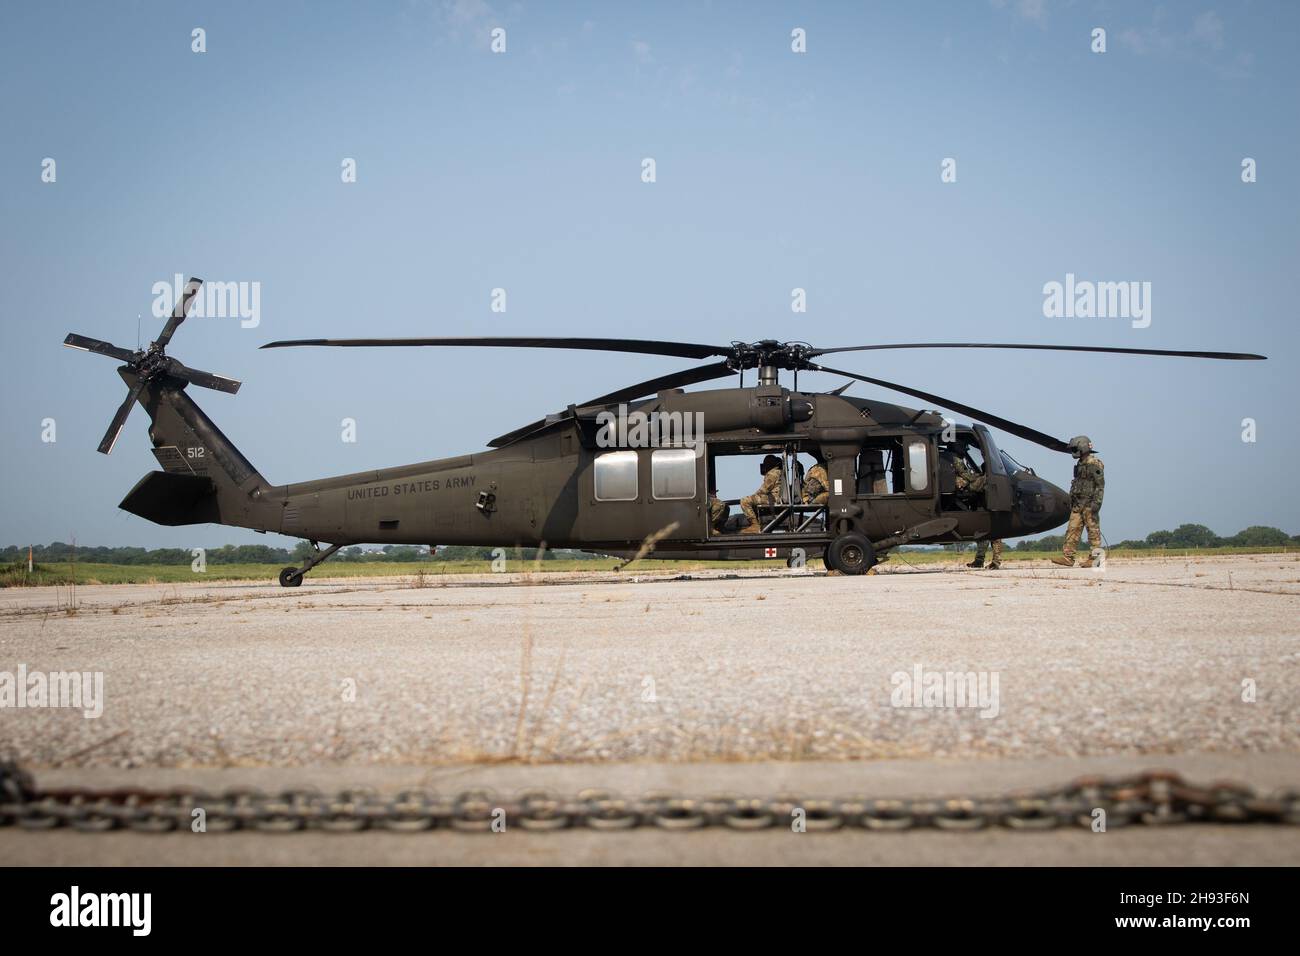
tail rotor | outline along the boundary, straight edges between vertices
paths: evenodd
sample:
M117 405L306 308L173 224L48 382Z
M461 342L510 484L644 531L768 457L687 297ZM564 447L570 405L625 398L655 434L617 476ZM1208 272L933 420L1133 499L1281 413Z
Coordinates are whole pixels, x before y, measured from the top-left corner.
M133 407L147 387L154 383L164 383L181 389L190 384L234 394L238 392L241 383L226 377L190 368L165 354L165 348L186 316L204 281L192 277L185 285L183 295L157 339L146 349L131 351L103 341L71 333L64 340L65 346L106 356L122 362L135 378L123 403L119 407L97 449L104 454L110 454Z

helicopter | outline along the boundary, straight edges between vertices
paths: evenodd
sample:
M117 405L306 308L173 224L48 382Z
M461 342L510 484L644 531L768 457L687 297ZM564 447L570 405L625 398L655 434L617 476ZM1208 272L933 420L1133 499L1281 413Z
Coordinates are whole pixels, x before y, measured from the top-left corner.
M1014 537L1050 531L1068 520L1070 496L998 448L991 427L1058 452L1069 451L1066 441L980 409L917 388L821 364L824 355L904 349L1006 349L1171 356L1223 360L1263 360L1258 354L1033 344L905 343L818 348L804 342L736 341L723 345L620 338L506 337L304 339L269 342L261 347L472 347L560 349L649 354L708 362L618 389L533 421L489 441L487 451L283 485L270 483L187 394L190 385L237 394L240 382L186 366L165 352L203 282L191 277L157 340L135 351L74 333L63 344L123 362L117 370L128 390L97 450L108 455L137 402L150 418L149 437L160 469L143 476L118 507L160 525L220 524L308 539L314 551L299 567L285 567L278 584L299 587L305 574L346 546L363 543L563 548L617 556L714 559L786 558L788 563L819 554L828 570L863 575L898 546ZM722 521L710 515L718 461L731 456L776 456L785 486L749 516L729 513L738 500L720 501L728 510ZM936 412L842 394L854 381L897 392L972 419L960 425ZM830 486L824 504L801 504L798 456L803 453L824 463ZM957 493L952 457L960 456L986 477L976 495ZM850 380L831 392L799 391L799 372L824 372ZM685 387L739 376L735 386L686 392ZM778 382L781 371L793 372L791 389ZM753 368L757 381L747 387L744 373Z

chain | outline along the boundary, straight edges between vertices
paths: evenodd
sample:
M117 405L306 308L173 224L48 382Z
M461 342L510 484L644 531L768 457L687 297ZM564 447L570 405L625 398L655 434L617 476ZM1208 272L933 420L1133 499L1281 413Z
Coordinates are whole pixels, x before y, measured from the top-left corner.
M41 831L65 827L90 833L118 829L154 833L197 828L201 818L205 832L244 830L267 832L384 830L410 833L438 829L466 832L492 832L515 826L537 832L577 828L612 832L644 827L683 831L714 827L747 832L789 825L809 832L838 830L895 831L925 828L969 832L994 827L1033 832L1067 827L1110 828L1132 825L1161 826L1198 823L1300 825L1300 790L1285 790L1265 797L1236 782L1192 785L1173 772L1155 771L1124 778L1085 777L1065 786L992 798L876 799L862 796L822 799L782 796L758 798L726 794L700 797L654 792L632 800L604 790L585 790L571 797L535 789L504 800L485 790L468 790L452 796L411 789L386 797L365 789L325 793L309 788L271 794L251 789L228 790L218 795L195 790L36 790L30 777L13 764L0 764L0 825Z

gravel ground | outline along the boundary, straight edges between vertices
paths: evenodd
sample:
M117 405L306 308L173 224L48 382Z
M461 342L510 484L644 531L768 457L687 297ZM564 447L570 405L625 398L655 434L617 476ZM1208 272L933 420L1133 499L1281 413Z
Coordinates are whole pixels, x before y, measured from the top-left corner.
M1211 753L1300 753L1300 558L1272 555L1225 558L1112 561L1102 573L1019 562L1000 573L893 561L883 573L863 579L777 572L694 573L689 581L644 572L483 576L478 578L339 581L316 577L296 591L269 584L81 586L70 614L68 589L12 589L0 592L0 672L92 671L104 673L103 715L93 720L70 708L0 709L0 745L31 768L233 767L384 764L457 765L484 762L827 760L1059 757ZM974 672L990 696L979 706L893 706L919 667L922 675ZM1255 700L1243 701L1243 682L1253 682Z

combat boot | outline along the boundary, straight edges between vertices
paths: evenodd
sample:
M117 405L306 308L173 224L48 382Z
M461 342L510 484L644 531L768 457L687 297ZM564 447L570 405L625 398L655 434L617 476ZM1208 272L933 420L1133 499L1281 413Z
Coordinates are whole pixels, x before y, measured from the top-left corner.
M1080 561L1078 566L1081 568L1091 568L1095 564L1091 554Z
M969 568L984 568L984 555L977 555L974 560L966 565Z
M1073 555L1068 556L1057 556L1052 558L1051 562L1057 565L1068 567L1073 567L1075 563Z
M756 534L761 533L761 529L757 522L754 522L741 529L740 534Z
M999 570L1002 565L1000 560L996 560L988 565L987 570Z

